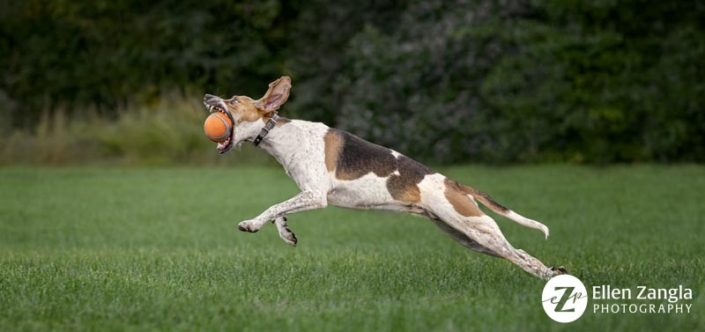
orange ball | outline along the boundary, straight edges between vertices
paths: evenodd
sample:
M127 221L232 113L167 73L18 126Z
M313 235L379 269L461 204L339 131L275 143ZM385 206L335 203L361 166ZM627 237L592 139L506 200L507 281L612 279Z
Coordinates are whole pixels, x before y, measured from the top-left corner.
M204 125L204 130L207 137L214 142L222 143L227 140L231 133L232 125L233 125L229 117L225 114L219 111L218 112L212 113L206 118Z

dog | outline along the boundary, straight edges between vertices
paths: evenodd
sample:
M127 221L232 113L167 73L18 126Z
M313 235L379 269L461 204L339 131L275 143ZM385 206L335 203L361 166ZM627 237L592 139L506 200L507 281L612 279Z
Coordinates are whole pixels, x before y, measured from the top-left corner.
M286 243L296 246L297 238L287 225L287 215L310 210L324 208L328 205L356 209L372 209L398 211L426 217L457 242L469 249L509 260L534 276L546 279L566 272L562 267L550 268L522 250L514 248L505 238L493 219L482 212L477 203L481 203L489 209L522 225L540 230L548 238L549 230L545 225L522 216L498 203L485 193L447 178L416 161L396 151L369 142L349 133L329 127L324 124L278 117L277 111L288 99L291 86L291 78L284 76L269 84L269 88L262 98L256 100L249 97L236 95L227 100L206 93L203 103L210 112L224 112L233 123L229 138L224 142L216 144L221 155L244 142L252 142L274 157L301 189L300 193L288 200L270 207L253 219L240 222L237 229L254 234L269 221L276 225L280 236Z

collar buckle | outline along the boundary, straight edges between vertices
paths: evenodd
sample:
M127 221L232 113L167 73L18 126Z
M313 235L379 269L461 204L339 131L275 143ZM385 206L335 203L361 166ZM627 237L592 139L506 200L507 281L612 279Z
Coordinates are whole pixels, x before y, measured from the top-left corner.
M275 112L274 114L268 121L262 129L258 136L257 136L253 142L254 146L258 146L265 137L269 132L276 124L276 122L279 118L278 114Z

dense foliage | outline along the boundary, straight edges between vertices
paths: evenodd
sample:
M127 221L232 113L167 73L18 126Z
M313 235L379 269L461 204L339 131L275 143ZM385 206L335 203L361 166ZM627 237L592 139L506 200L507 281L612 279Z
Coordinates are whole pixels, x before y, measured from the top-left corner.
M175 90L194 98L204 91L226 95L237 93L258 96L269 81L285 73L295 79L292 98L285 111L299 117L335 125L418 158L439 162L481 161L488 162L555 161L590 162L643 161L705 161L705 22L705 4L688 1L597 0L593 1L526 0L330 1L231 1L219 0L146 2L129 0L107 1L27 0L5 2L0 13L0 104L4 128L25 126L46 110L73 110L74 115L90 106L108 114L126 103L155 104Z

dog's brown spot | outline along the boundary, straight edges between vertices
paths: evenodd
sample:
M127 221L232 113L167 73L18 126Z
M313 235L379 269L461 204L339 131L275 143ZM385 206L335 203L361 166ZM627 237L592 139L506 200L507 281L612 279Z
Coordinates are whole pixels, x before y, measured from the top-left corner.
M388 177L386 185L392 197L396 200L409 203L416 203L420 201L420 192L418 185L426 175L434 173L431 169L405 156L395 157L390 149L368 142L358 137L340 130L330 129L324 137L325 147L325 163L329 172L335 170L336 178L342 180L355 180L371 172L380 177ZM398 175L393 173L398 170Z
M435 173L432 170L418 162L405 156L399 156L397 159L397 168L399 175L394 174L387 179L387 188L394 199L404 202L413 203L418 203L420 200L420 192L418 185L424 178L426 175Z
M476 216L483 216L482 212L472 199L467 196L470 192L469 191L474 189L465 186L455 181L445 179L444 182L446 188L444 193L447 200L459 214L467 217Z
M479 201L494 211L498 213L506 213L510 211L509 209L499 203L495 201L487 194L483 192L470 187L466 187L471 191L471 194Z
M458 182L446 179L446 181L453 182L455 187L459 190L465 194L471 195L477 200L494 211L500 213L506 213L511 210L497 202L491 197L487 194L481 191L471 187L458 183Z
M338 155L337 160L335 160L336 178L343 180L352 180L357 179L371 172L380 177L387 177L397 169L396 160L392 154L390 149L368 142L356 136L340 130L330 129L326 135L326 163L329 171L334 159L328 159L329 152L335 151L334 146L339 143ZM338 136L335 138L329 135Z
M499 203L495 201L487 194L481 191L471 187L463 185L455 181L452 181L459 190L466 194L472 195L474 198L492 210L499 213L506 213L510 211L510 210Z
M251 98L243 96L233 96L232 98L224 101L228 108L238 122L253 122L258 120L262 118L264 114L261 110L257 108L254 101ZM237 101L237 103L232 104L232 101Z
M325 162L328 172L332 172L336 169L341 150L342 144L343 146L342 138L338 135L332 130L329 130L324 137L324 146Z

